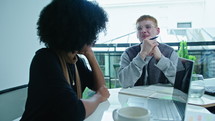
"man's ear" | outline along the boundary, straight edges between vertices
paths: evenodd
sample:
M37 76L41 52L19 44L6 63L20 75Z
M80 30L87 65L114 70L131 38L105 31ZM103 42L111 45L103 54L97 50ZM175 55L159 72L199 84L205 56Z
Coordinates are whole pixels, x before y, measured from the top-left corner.
M157 27L157 36L160 32L160 29L161 28Z

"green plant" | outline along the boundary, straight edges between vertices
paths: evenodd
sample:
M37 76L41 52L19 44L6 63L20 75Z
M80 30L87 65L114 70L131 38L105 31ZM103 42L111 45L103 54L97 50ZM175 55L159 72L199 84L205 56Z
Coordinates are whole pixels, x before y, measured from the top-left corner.
M186 58L187 59L194 60L195 62L196 58L196 57L192 55L188 55L188 53L187 42L183 40L180 42L180 47L178 53L179 57Z

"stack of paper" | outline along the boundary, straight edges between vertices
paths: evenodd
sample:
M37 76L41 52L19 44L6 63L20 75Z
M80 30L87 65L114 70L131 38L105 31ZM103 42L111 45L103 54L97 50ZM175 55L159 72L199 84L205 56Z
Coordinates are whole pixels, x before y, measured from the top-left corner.
M124 94L130 95L143 97L158 98L172 98L173 87L165 86L161 87L163 86L149 85L151 86L138 86L130 88L124 88L119 91L119 93Z

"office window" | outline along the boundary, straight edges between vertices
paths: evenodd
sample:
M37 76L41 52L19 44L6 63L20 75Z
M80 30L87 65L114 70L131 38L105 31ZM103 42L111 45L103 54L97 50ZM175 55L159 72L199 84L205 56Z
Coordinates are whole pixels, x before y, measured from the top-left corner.
M179 22L181 23L177 23L177 28L192 28L192 23L190 22Z

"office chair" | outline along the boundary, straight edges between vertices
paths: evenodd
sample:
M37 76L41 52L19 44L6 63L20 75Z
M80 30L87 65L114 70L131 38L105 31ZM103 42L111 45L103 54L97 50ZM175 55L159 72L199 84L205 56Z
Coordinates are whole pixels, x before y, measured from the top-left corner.
M15 87L0 91L0 121L13 121L13 120L18 118L21 117L24 111L26 99L27 99L27 85L23 85L21 86Z
M190 85L189 85L190 83L193 70L194 66L194 61L192 60L187 59L179 57L177 68L176 76L175 81L174 87L178 89L183 91L184 93L188 93L188 90Z

